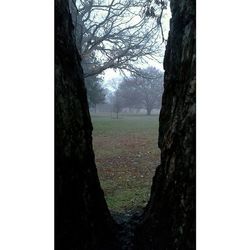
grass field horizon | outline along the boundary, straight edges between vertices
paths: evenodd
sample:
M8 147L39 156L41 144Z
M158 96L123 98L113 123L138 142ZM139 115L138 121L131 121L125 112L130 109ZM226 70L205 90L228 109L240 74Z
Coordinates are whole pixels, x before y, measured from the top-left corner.
M136 209L141 208L145 206L149 198L152 180L156 168L159 164L160 158L160 151L157 146L158 136L158 123L159 115L153 115L149 116L142 114L119 114L119 120L109 114L97 113L91 113L91 117L93 125L93 144L97 168L99 177L105 196L108 206L112 212L127 212Z

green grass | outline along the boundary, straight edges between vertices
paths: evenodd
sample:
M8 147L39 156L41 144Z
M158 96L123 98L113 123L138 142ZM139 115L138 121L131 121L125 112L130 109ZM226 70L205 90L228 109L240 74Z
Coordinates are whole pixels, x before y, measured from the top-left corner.
M92 121L94 129L93 134L93 141L99 178L109 207L112 211L121 212L145 205L149 198L151 184L156 166L159 164L160 154L157 144L158 132L158 116L134 115L125 115L121 116L117 119L111 118L110 115L100 115L92 114Z
M118 135L122 135L128 133L141 133L145 134L146 133L157 134L158 126L158 115L153 115L149 116L143 115L120 115L118 119L114 118L109 117L111 116L95 115L91 115L94 128L95 135L109 135L114 133Z

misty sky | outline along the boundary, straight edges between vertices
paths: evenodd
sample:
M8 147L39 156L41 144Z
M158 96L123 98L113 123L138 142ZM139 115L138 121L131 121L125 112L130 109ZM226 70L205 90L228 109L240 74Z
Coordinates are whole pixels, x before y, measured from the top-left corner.
M162 36L160 35L161 31L159 26L159 36L157 39L158 43L156 46L163 52L159 55L154 55L155 58L157 58L158 62L156 60L145 58L143 59L148 63L142 63L139 59L138 62L137 67L145 68L149 66L153 66L160 70L163 70L163 61L165 49L166 42L162 42ZM124 22L124 27L128 27L137 24L141 19L141 14L140 16L141 9L136 7L131 7L131 15L125 17L120 19L122 23L121 28ZM103 72L103 78L105 87L110 88L110 84L116 80L119 81L119 78L122 78L122 73L118 70L108 69ZM162 25L164 34L164 38L167 39L168 34L169 30L169 22L171 15L170 7L168 6L167 10L164 10L162 18ZM106 18L107 13L107 9L103 8L93 9L90 17L98 23L102 21ZM104 0L100 3L109 5L111 0ZM151 25L154 26L156 21L152 19L149 23L149 29ZM76 1L76 4L80 6L80 1ZM129 72L124 72L128 75L129 75ZM109 46L108 42L105 46ZM97 54L98 57L98 51ZM131 18L132 15L132 20Z
M119 71L120 70L115 71L112 69L106 69L104 73L104 85L109 88L112 81L119 81L119 78L122 78L122 76ZM148 64L141 64L142 69L143 68L149 66L153 66L160 70L163 70L163 60L165 51L165 47L166 43L162 43L161 36L159 38L159 46L162 47L162 56L157 58L159 62L151 60L147 60L148 62ZM167 10L166 10L162 20L164 32L165 39L167 39L169 30L169 21L171 17L171 12L169 6Z

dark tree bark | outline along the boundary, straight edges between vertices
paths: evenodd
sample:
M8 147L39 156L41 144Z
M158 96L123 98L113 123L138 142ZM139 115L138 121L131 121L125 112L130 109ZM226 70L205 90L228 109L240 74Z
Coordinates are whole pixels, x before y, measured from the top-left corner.
M161 163L158 167L153 182L150 200L147 206L142 219L135 232L137 250L195 250L195 244L195 90L195 0L171 0L172 17L164 64L165 72L164 91L160 116L159 139L159 146L161 150ZM73 27L68 6L68 1L62 0L55 0L55 139L55 250L90 250L119 249L115 236L117 229L109 213L97 175L92 144L92 126L89 113L81 66L73 35Z
M68 5L68 1L62 0L55 0L55 250L81 250L104 249L112 249L109 242L115 242L113 234L114 224L106 204L102 190L101 190L94 159L94 155L92 145L92 128L83 77L82 69L80 63L80 58L77 51L73 35L73 27Z
M195 32L196 28L195 15L195 0L170 0L171 4L172 16L169 35L164 64L165 74L164 93L162 99L162 106L160 114L159 141L158 141L161 152L161 162L156 171L151 191L151 197L146 209L141 223L138 227L136 233L136 237L138 249L147 250L195 250L195 230L196 232L195 211L196 190L195 183L195 159L196 107L195 109L196 97L195 89L196 83L196 51Z

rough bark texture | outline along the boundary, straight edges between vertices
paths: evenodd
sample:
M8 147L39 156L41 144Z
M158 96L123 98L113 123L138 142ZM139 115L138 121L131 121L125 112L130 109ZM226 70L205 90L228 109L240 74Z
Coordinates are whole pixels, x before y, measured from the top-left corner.
M133 249L134 225L129 229L124 228L119 233L121 246L117 245L114 234L119 232L110 215L100 185L97 174L92 146L92 126L89 113L80 60L72 33L73 28L67 0L55 0L55 141L55 250L94 250ZM159 139L159 146L161 150L161 163L158 167L153 182L150 200L145 210L143 217L136 229L135 240L137 250L195 250L195 244L195 89L195 0L171 0L172 17L164 64L165 74L164 91L160 116Z
M151 191L151 197L148 205L145 211L141 224L137 227L136 238L138 249L147 250L191 250L195 249L195 233L196 229L195 214L195 201L196 197L195 176L195 157L196 111L195 105L196 101L195 85L196 83L196 63L195 32L196 28L195 17L195 0L170 0L171 6L172 16L169 35L164 64L165 73L164 84L164 91L160 116L159 139L159 146L161 150L161 162L156 171Z
M80 64L80 59L75 44L74 38L72 34L73 28L67 0L55 0L55 109L55 250L76 250L111 249L110 242L114 242L113 230L114 224L107 207L102 190L101 190L97 174L92 146L92 128L87 101L86 92L84 85L83 74Z

